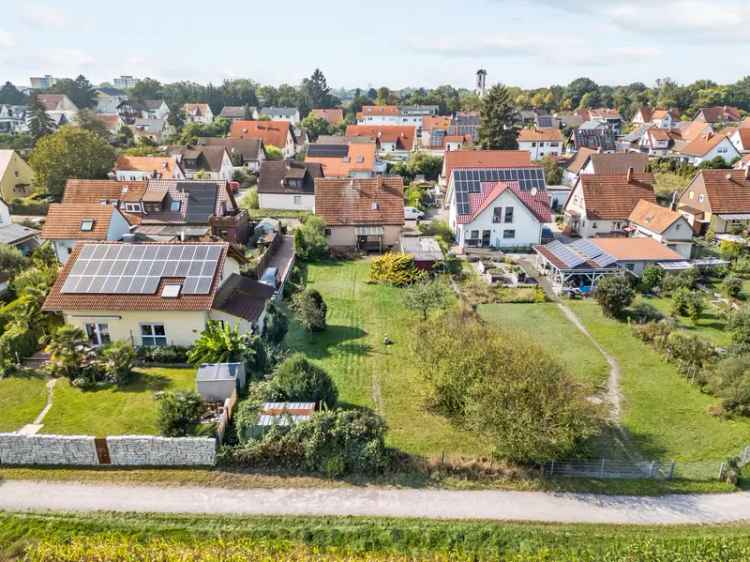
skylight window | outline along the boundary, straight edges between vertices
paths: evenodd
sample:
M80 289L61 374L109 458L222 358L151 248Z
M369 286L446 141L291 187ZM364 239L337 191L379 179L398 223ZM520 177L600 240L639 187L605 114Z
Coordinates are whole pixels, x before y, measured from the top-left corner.
M83 232L90 232L93 230L94 224L94 220L92 219L83 219L81 222L80 230Z
M163 287L161 295L164 298L176 298L179 296L182 286L179 284L168 284Z

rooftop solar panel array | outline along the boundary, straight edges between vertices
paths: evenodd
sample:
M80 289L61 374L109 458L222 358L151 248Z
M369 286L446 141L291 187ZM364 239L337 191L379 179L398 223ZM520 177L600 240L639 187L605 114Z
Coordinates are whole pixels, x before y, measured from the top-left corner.
M314 157L333 158L338 157L342 158L348 156L349 150L348 145L344 144L337 145L335 144L310 144L308 149L307 156Z
M574 268L588 261L592 262L596 267L603 268L610 266L618 260L604 251L598 246L588 239L580 239L568 245L565 245L558 241L553 241L545 247L569 268Z
M573 251L567 246L558 241L554 241L546 245L546 247L552 254L569 268L574 268L583 264L587 261L585 257Z
M155 294L162 278L184 278L181 294L192 295L209 294L222 252L222 245L196 245L180 244L158 245L122 244L85 244L82 249L62 288L61 293L98 294Z
M481 184L486 182L509 181L517 181L521 189L525 191L531 191L534 187L538 190L545 190L544 172L542 168L481 168L477 169L462 169L454 171L454 178L458 215L470 214L469 193L481 193Z

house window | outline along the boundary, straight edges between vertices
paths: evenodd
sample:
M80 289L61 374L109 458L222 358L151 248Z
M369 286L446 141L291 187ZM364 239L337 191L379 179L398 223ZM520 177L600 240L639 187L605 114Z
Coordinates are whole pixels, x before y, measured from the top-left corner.
M513 229L507 229L503 231L503 239L514 239L516 235L516 231Z
M170 205L170 211L175 212L180 212L181 208L181 201L172 201Z
M503 208L501 207L495 207L493 211L493 223L500 223L502 222L502 218Z
M700 194L698 198L698 201L701 203L703 203L705 198L704 195L705 194Z
M302 197L300 195L296 195L293 197L293 201L294 205L301 205L302 201Z
M596 222L592 222L592 228L595 229L597 228L597 224Z
M470 237L468 238L474 239L478 239L479 237L479 230L474 230L470 231Z
M125 211L128 212L141 212L141 205L138 203L125 203Z
M81 221L80 230L83 232L91 232L93 229L94 224L94 220L92 219L84 219Z
M689 194L689 199L692 200L694 199L694 193L692 190Z
M506 206L505 211L504 223L509 224L513 223L514 208L512 207L507 207Z
M624 265L628 271L633 271L635 266L633 263L628 263Z
M85 326L86 333L90 344L94 346L102 346L110 343L111 341L108 324L104 323L86 323Z
M681 227L681 225L680 224L676 224L675 227L675 231L679 231Z
M329 228L327 228L324 230L325 236L331 236L332 232L333 231Z
M167 340L164 324L141 324L141 337L142 345L148 347L167 346Z

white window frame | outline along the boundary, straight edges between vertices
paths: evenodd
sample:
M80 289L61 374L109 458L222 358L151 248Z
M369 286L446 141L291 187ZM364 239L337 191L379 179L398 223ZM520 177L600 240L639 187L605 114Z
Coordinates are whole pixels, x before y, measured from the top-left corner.
M111 343L111 337L108 323L104 322L85 322L84 327L84 331L90 343L97 348Z
M140 329L141 345L144 347L163 347L168 345L166 330L164 323L156 322L151 323L140 323ZM155 328L160 326L164 335L157 335ZM150 343L145 342L148 337ZM148 329L150 333L144 333Z

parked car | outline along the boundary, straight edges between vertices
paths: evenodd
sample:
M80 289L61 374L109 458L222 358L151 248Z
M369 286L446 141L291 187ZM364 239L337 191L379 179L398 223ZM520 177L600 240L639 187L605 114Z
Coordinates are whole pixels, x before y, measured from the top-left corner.
M259 282L270 286L274 288L274 289L278 288L279 283L278 276L278 268L274 267L270 267L265 269L265 270L259 281Z
M424 218L424 213L418 209L413 207L404 207L404 216L406 220L420 220Z

